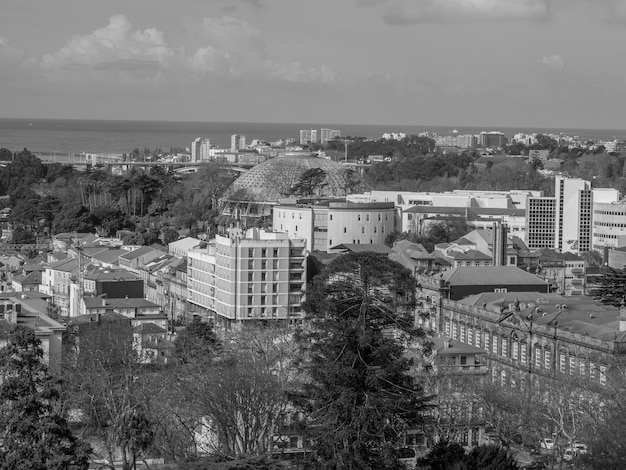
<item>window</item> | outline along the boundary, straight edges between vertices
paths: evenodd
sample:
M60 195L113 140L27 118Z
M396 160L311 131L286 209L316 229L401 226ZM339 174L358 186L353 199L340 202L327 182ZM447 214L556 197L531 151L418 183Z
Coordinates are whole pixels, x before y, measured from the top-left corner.
M254 273L250 272L248 274L248 280L249 282L253 281L253 274Z
M267 273L263 272L261 274L261 281L264 282L266 281L266 274Z
M343 229L344 234L345 233L347 233L347 229L345 226Z
M266 301L266 296L261 296L261 305L265 305Z
M536 346L535 351L535 367L540 368L541 368L542 358L542 352L540 348Z
M551 369L551 351L546 349L544 353L544 365L545 369Z
M468 326L467 333L467 343L471 345L472 343L473 345L473 328L469 327Z
M476 331L475 338L475 346L479 348L480 348L481 333L480 330L477 329Z
M248 296L248 304L252 304L253 302L253 296Z
M452 335L454 340L458 339L458 324L455 322L452 327L453 329Z
M365 232L365 227L363 227L361 229L363 235Z
M248 263L248 269L250 270L254 268L254 262L253 260L249 260Z
M267 270L267 262L266 260L262 260L261 265L261 269L265 270L266 268Z
M573 356L570 356L570 375L574 375L578 369L577 364L577 358Z
M580 375L586 375L586 366L585 361L582 357L579 361L580 369Z
M467 365L467 356L462 355L461 357L460 355L460 364L463 365Z
M497 355L498 351L498 337L494 335L492 338L492 353L496 355Z
M279 249L275 248L273 250L273 257L278 257L278 250Z
M501 342L501 356L506 358L507 356L508 358L508 343L506 339L504 337Z
M254 257L254 250L253 248L249 248L248 251L248 257Z
M484 332L484 338L483 345L485 350L488 351L489 351L490 344L489 341L489 334L488 332Z
M589 371L590 379L592 380L596 380L596 365L594 362L590 362L589 365Z
M265 248L263 248L261 252L261 256L263 257L267 257L267 249Z
M465 342L466 340L466 329L465 325L461 325L460 330L460 340L461 342Z
M564 353L560 353L559 356L559 371L563 373L565 373L566 365L566 358Z
M527 362L527 349L526 344L522 343L520 346L520 360L522 364L526 364Z
M519 343L516 341L515 340L512 344L512 357L514 360L518 360L519 352Z
M450 322L449 320L445 322L445 334L448 336L450 336Z
M366 216L366 221L369 221L370 219L370 217L368 213Z
M599 380L601 385L606 385L606 366L602 365L600 365L599 368Z

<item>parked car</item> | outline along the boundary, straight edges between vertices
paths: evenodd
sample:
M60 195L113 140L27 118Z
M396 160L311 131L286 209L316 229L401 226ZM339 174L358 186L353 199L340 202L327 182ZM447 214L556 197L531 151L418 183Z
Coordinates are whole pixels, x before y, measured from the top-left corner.
M564 462L571 462L576 455L576 453L575 449L569 448L565 450L565 451L562 458Z
M554 440L550 438L542 438L539 443L539 447L542 449L553 450L554 448Z

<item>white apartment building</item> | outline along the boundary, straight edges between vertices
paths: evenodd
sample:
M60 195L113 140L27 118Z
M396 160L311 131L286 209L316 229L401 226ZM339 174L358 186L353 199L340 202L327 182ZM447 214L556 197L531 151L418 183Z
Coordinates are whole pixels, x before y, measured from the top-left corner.
M231 145L230 150L234 151L247 148L246 147L246 136L244 135L238 134L235 134L231 135Z
M619 200L619 192L611 188L603 188L591 189L591 182L582 179L557 176L555 180L555 197L530 198L527 213L527 243L529 248L550 248L562 253L568 252L579 253L612 245L618 242L620 224L625 223L615 219L620 210L615 210L613 203Z
M318 141L318 131L315 129L303 129L305 130L300 130L300 145L307 145L311 143L317 143Z
M394 232L396 225L396 212L394 203L359 203L341 200L323 200L311 201L291 199L280 199L278 205L273 208L273 227L277 230L284 231L297 237L305 239L310 251L322 251L327 252L335 246L342 244L380 244L384 243L386 236Z
M198 137L192 142L191 147L191 162L199 162L208 160L210 156L211 143L209 138L204 138Z
M61 311L61 315L66 316L70 315L71 310L70 299L70 293L73 282L72 278L76 275L78 267L78 259L70 258L65 259L50 263L46 266L45 271L42 271L42 278L40 288L40 292L52 296L53 303L59 307Z
M626 246L626 201L619 201L617 197L613 202L595 202L595 196L596 194L594 189L593 218L593 224L592 241L594 250L602 250L606 247L613 248L621 248Z
M320 142L323 146L324 145L328 143L328 141L336 139L340 137L341 135L341 131L332 129L323 128L321 129L320 130Z
M248 322L271 321L293 322L302 319L301 304L306 282L306 243L304 239L291 237L286 233L267 231L260 229L250 229L244 233L239 230L232 230L228 236L217 236L204 248L190 249L188 256L188 277L189 303L205 315L214 318L216 327L227 329L240 327Z

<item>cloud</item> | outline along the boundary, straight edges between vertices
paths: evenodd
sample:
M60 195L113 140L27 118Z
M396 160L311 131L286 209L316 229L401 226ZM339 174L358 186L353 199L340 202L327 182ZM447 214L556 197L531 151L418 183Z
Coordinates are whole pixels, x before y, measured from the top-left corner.
M305 67L299 62L286 62L273 58L267 49L266 43L261 33L247 21L229 16L224 16L220 18L204 18L202 22L203 37L209 44L198 49L188 60L192 70L197 74L206 78L235 77L241 79L249 79L284 82L289 83L318 83L325 84L332 83L336 78L336 74L330 67L323 65L316 67Z
M540 59L540 63L547 68L551 70L558 71L565 70L566 66L565 62L561 56L557 54L558 55L545 56Z
M451 23L474 22L503 21L542 20L550 16L549 0L377 0L361 0L360 4L364 6L374 6L378 9L385 22L391 25L402 25L428 23Z
M292 83L331 83L335 81L337 75L329 66L323 65L317 68L305 68L298 62L294 62L287 64L277 64L269 62L265 64L270 75L270 77L278 79L280 81Z
M107 26L97 29L91 33L81 36L77 35L68 40L66 44L56 52L44 55L40 66L51 76L56 76L70 70L75 71L79 69L98 71L114 71L153 76L163 69L167 68L176 56L176 51L169 47L162 32L153 28L133 31L131 25L124 15L116 15L111 17Z
M135 28L124 15L116 15L111 17L106 25L87 34L73 36L57 51L44 55L38 64L46 79L64 86L82 87L87 90L98 84L107 89L114 89L125 86L145 92L168 85L207 87L207 83L219 82L232 87L236 83L268 82L298 84L328 84L335 80L337 74L326 65L304 66L298 62L292 62L274 57L269 53L266 42L261 32L247 21L228 15L215 18L209 17L199 20L199 25L191 39L192 46L173 46L169 44L164 33L155 27L141 30ZM7 43L0 38L0 56L4 47Z
M615 24L626 24L626 0L606 0L604 15L605 21Z

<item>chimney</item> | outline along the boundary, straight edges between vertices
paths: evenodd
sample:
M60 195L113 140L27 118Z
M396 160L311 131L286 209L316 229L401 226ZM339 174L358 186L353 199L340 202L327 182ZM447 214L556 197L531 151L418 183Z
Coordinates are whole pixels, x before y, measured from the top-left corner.
M619 316L619 331L622 332L626 332L626 306L623 301L621 307L620 305Z

